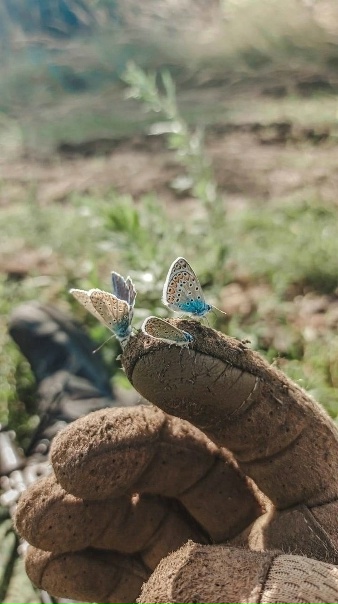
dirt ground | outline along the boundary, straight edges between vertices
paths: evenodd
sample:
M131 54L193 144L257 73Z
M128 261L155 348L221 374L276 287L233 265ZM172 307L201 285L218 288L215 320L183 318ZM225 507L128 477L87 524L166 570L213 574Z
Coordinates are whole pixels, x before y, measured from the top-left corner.
M309 128L295 127L291 122L276 122L263 125L252 123L228 126L214 126L206 131L206 153L211 159L217 181L222 191L226 193L229 207L239 207L249 199L261 200L286 198L298 192L314 192L324 202L337 203L338 174L336 144L327 127ZM0 161L0 177L1 181L0 200L2 206L22 199L29 188L34 187L34 195L39 203L64 202L74 192L96 192L102 194L113 187L119 192L128 193L137 199L150 192L154 192L166 202L178 202L189 201L189 190L176 193L173 184L176 178L184 176L184 169L176 160L174 154L166 149L164 136L137 135L131 139L89 141L80 145L64 144L52 158L41 160L28 155Z

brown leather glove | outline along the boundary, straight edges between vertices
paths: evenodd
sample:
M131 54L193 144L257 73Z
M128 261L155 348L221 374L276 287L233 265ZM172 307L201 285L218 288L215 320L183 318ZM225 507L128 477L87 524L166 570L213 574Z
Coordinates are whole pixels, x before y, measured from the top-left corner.
M92 602L134 602L141 592L139 602L338 602L338 540L337 503L338 481L338 436L334 424L317 404L302 390L240 342L222 335L194 321L174 320L174 324L191 333L195 339L189 348L182 348L139 334L131 339L123 354L123 363L128 377L138 391L157 407L150 406L96 411L68 426L54 439L51 456L55 475L38 482L25 493L18 505L16 523L18 532L32 544L26 559L27 573L35 584L56 595Z

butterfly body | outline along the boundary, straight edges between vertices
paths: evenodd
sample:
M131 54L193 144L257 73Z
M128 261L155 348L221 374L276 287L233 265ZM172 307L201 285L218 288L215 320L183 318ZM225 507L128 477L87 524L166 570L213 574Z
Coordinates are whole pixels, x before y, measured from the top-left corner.
M176 312L183 312L190 315L198 317L202 317L208 313L213 307L205 301L201 285L195 273L187 261L183 258L179 256L173 263L170 268L164 285L162 301L170 309Z
M71 289L70 292L84 307L89 312L94 316L109 329L121 343L125 343L129 338L132 332L130 323L131 323L132 314L129 303L120 299L115 295L96 288L87 291L78 289Z
M202 317L206 314L212 310L212 306L208 304L201 300L189 300L182 303L182 302L178 304L179 310L187 314L190 314L197 317Z
M186 346L193 341L193 336L189 333L174 326L166 321L154 316L149 316L144 322L141 328L146 335L166 342L169 344L174 344L178 346Z

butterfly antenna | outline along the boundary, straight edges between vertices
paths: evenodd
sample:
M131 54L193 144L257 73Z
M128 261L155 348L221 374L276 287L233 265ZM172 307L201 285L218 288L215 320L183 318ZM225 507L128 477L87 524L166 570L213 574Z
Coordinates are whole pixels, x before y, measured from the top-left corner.
M114 337L117 337L114 334L112 335L106 340L97 348L95 350L94 349L92 354L96 354L104 345Z
M226 315L228 314L224 311L223 311L217 307L213 305L213 308L221 313L225 315Z

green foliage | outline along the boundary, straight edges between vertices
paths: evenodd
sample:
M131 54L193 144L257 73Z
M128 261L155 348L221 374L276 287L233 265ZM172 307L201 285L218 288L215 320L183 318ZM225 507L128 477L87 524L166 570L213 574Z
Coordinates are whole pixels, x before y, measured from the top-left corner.
M148 111L159 113L167 121L152 125L151 133L155 133L159 130L166 135L168 148L175 152L176 158L185 169L184 187L190 190L197 203L197 212L184 221L171 220L164 212L153 207L142 206L139 222L143 221L146 227L148 240L155 233L153 256L160 260L168 258L169 250L177 250L176 255L203 257L204 261L201 267L202 278L217 280L221 273L224 278L224 262L228 252L228 248L224 236L226 217L224 200L218 191L210 163L204 151L202 130L191 130L181 113L177 103L175 86L169 71L164 71L158 76L155 72L147 73L131 62L122 78L128 86L125 97L138 99ZM156 216L156 225L152 224L152 213ZM207 266L213 266L213 277L208 270ZM179 190L179 182L175 186ZM159 207L158 200L155 206Z
M0 284L0 388L1 393L0 408L0 424L8 425L16 429L19 439L23 445L27 444L32 430L35 426L35 421L34 414L35 408L32 396L31 397L34 387L34 380L27 362L22 356L10 338L7 332L7 318L15 302L19 300L22 301L22 292L16 283L9 283L5 277L1 275ZM24 397L26 404L23 404L23 397Z
M245 212L235 218L231 226L232 236L238 244L232 247L232 256L240 265L245 266L253 278L258 277L268 279L275 291L282 296L290 286L296 286L299 292L311 289L324 293L334 293L338 285L337 261L338 253L338 226L335 208L309 201L295 202L257 208Z
M337 361L338 349L338 338L333 334L328 334L323 337L305 344L304 353L301 359L297 359L283 363L282 368L289 376L312 395L314 399L321 402L332 417L338 422L338 398L337 394L338 382L338 365Z
M19 538L13 529L13 523L9 515L9 510L0 505L0 558L1 562L0 571L0 600L2 604L11 604L16 603L35 604L40 601L40 597L28 577L25 571L25 563L23 557L18 557Z
M205 204L207 210L211 209L213 213L211 217L216 222L215 210L221 206L224 213L223 204L217 193L217 186L214 179L210 163L205 155L203 145L203 132L199 130L192 131L183 117L178 107L177 102L175 85L169 71L162 71L159 76L153 72L147 73L130 61L122 79L129 87L126 92L126 98L133 98L141 101L146 109L163 115L167 122L159 125L162 133L167 133L167 142L168 148L174 151L178 160L187 170L188 182L193 193L197 199ZM151 130L151 133L157 133L156 123Z

